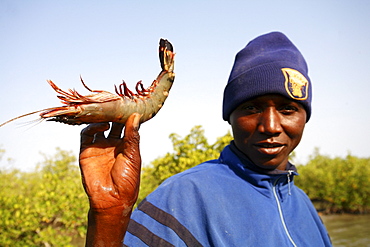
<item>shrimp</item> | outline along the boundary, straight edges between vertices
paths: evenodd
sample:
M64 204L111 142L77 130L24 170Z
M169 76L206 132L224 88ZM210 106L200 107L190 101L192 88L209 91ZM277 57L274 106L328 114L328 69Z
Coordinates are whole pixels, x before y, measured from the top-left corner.
M110 122L125 123L130 115L134 113L138 113L142 115L140 122L142 123L154 117L162 107L168 95L174 81L175 76L174 69L174 58L173 47L171 43L164 39L160 39L159 46L159 57L162 70L157 77L146 90L140 80L136 86L136 93L130 91L124 81L118 87L114 86L116 94L101 90L91 90L84 82L80 76L80 79L84 87L93 94L83 96L75 90L69 89L69 92L63 91L50 80L47 81L53 89L60 95L56 95L64 105L59 107L54 107L41 110L22 115L0 124L0 127L19 118L40 112L40 120L53 121L73 125L103 122Z

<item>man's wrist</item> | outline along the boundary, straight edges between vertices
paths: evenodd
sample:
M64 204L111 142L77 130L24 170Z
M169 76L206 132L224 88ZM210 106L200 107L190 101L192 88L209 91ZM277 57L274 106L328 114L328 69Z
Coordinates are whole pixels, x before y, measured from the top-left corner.
M105 210L98 210L90 209L88 215L88 229L87 233L86 246L100 246L102 242L105 244L101 246L122 246L123 239L126 232L132 211L132 207L128 208L121 207L123 208L117 208Z

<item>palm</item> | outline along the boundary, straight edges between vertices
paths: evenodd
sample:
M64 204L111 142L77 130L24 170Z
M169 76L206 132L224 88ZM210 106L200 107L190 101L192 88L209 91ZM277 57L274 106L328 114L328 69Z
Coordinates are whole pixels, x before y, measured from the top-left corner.
M93 210L100 210L109 209L117 207L129 207L135 203L138 193L140 177L140 166L141 162L139 150L139 138L137 132L132 126L132 121L128 121L126 124L125 134L124 138L119 138L111 133L123 130L121 126L113 125L111 132L106 139L102 132L108 127L104 124L90 125L90 129L84 130L85 137L82 136L80 158L80 165L83 178L83 182L85 189L90 201L90 205ZM90 130L91 134L95 132L94 136L88 135Z

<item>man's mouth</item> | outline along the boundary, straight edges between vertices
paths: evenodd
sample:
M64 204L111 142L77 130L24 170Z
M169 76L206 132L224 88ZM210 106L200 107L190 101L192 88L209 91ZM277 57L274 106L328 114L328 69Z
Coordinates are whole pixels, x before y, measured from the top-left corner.
M259 152L268 155L276 155L280 153L283 149L285 146L284 144L276 142L261 142L254 145Z

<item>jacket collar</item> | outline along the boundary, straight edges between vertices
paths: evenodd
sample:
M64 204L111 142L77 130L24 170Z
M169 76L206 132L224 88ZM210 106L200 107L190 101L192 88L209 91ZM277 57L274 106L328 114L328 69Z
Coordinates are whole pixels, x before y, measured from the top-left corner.
M297 174L297 170L295 166L289 162L288 163L286 167L285 171L284 171L277 169L272 170L264 169L256 165L243 153L237 148L234 142L235 141L232 141L229 146L231 151L239 158L244 167L249 169L258 173L272 175L285 174L289 173L293 173Z
M231 143L231 144L225 147L221 154L219 158L220 163L227 165L235 174L255 187L255 189L265 196L269 197L273 197L273 193L271 189L274 187L276 187L280 194L284 197L291 195L291 184L294 184L293 179L293 175L298 175L295 166L289 163L288 163L286 171L276 170L266 170L259 167L255 165L243 154L238 149L231 147L235 144Z

